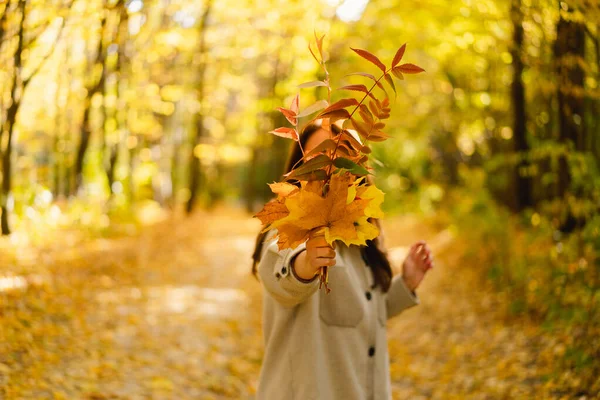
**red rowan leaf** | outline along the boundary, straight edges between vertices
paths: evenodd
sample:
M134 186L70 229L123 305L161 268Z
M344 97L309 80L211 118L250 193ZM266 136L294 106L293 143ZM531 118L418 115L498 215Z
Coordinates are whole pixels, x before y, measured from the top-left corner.
M359 114L365 123L367 123L372 124L374 121L372 116L370 112L366 112L361 109L359 112Z
M349 157L355 157L359 152L358 150L354 148L350 142L348 140L344 139L345 140L340 140L340 145L339 143L338 151L343 151L343 153Z
M420 67L410 63L405 63L407 64L402 64L396 67L398 71L406 74L416 74L426 71Z
M385 140L391 137L391 136L388 135L381 131L373 131L369 137L369 141L370 140L374 142L380 142Z
M339 110L334 110L329 112L323 113L319 115L319 118L329 118L329 123L333 123L339 120L346 119L350 118L350 113L345 109L337 109Z
M398 50L395 55L392 62L392 68L396 67L398 65L402 58L405 52L406 48L406 44L403 44Z
M279 110L292 125L296 126L297 122L297 117L296 112L293 111L285 108L280 107L276 108Z
M344 129L341 134L343 139L347 141L353 149L360 149L363 145L357 140L355 136L346 129Z
M325 35L323 35L319 38L316 33L316 31L314 31L314 34L317 46L322 59L323 59L323 55L322 46L323 40Z
M312 49L311 44L312 43L309 43L308 48L311 54L317 63L321 63L321 62L316 56Z
M337 154L340 155L348 157L352 157L352 153L347 145L343 145L343 142L340 142L340 146L339 144L337 151Z
M375 83L377 80L377 79L374 75L367 73L362 72L359 72L355 73L348 74L345 76L354 76L356 75L366 77L374 81Z
M312 156L327 150L331 150L335 148L336 144L337 143L333 140L331 139L327 139L323 141L309 152L305 155L305 157Z
M295 113L293 114L298 114L299 108L299 95L297 94L292 101L290 108L291 111Z
M369 61L375 65L384 72L386 71L386 68L384 64L374 55L366 50L350 48L360 56Z
M362 164L369 160L367 159L370 158L366 155L363 155L363 156L359 158L356 162L358 164Z
M378 107L376 102L374 101L369 101L369 108L374 116L378 116L380 112L379 107Z
M357 106L360 104L359 103L356 99L352 98L346 98L338 101L326 108L321 114L325 114L330 112L333 111L343 109L350 106Z
M368 73L357 72L359 73L353 73L345 75L347 76L351 76L355 75L362 76L366 77L372 80L386 95L387 96L388 95L386 90L382 83L373 75Z
M368 90L366 86L362 84L354 84L352 85L347 85L339 88L336 90L344 90L357 91L365 93L368 93Z
M369 137L372 127L365 123L359 121L353 118L352 119L352 124L356 131L364 138L365 138Z
M295 129L285 127L281 127L268 132L278 136L288 138L293 140L298 141L298 135Z

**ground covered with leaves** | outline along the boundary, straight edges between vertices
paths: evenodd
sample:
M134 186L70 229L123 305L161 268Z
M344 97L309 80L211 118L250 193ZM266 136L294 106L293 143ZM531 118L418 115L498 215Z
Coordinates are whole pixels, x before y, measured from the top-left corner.
M172 218L142 229L125 229L118 235L91 238L76 231L59 232L37 240L18 233L0 240L0 399L253 399L262 357L260 284L250 275L250 255L260 223L240 212L222 210L210 214L199 213L188 219ZM398 217L385 221L386 240L394 259L401 260L405 250L414 240L427 239L436 255L436 265L417 292L422 303L390 321L388 330L393 390L395 399L573 398L561 390L553 376L553 364L562 350L553 337L526 319L506 319L501 299L477 274L482 265L466 265L461 258L464 249L473 244L463 243L450 227L411 217Z

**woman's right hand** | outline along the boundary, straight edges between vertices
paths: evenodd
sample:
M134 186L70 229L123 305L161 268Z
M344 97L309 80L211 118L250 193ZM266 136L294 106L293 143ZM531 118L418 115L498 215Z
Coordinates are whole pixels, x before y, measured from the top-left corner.
M309 280L316 276L322 267L330 267L335 265L336 261L335 243L331 247L327 242L322 231L311 232L306 243L306 251L299 254L295 259L293 267L297 275L302 279Z

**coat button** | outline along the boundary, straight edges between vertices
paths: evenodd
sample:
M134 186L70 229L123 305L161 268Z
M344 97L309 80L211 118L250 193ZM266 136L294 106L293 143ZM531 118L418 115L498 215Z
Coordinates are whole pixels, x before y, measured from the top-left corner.
M375 353L375 347L371 346L368 351L369 357L373 357Z
M366 292L366 296L367 300L371 300L372 298L372 296L370 292Z

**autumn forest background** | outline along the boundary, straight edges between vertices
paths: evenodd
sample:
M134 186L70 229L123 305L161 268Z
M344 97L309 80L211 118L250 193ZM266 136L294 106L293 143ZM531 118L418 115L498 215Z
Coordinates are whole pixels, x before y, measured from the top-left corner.
M275 108L288 105L299 91L301 110L321 97L320 87L298 89L300 83L324 78L307 49L316 32L322 34L334 88L358 82L350 73L374 68L349 48L367 49L389 63L400 44L408 43L405 58L427 70L396 84L397 96L386 86L394 108L386 131L394 138L373 147L375 182L386 192L384 228L391 258L399 263L413 240L428 240L436 256L436 265L418 291L422 303L388 324L393 393L397 399L600 398L600 381L600 5L595 0L484 0L434 1L302 0L201 0L0 0L0 217L0 399L253 398L262 356L260 284L250 275L250 256L260 224L253 216L272 195L267 184L279 179L290 141L267 133L288 123Z

